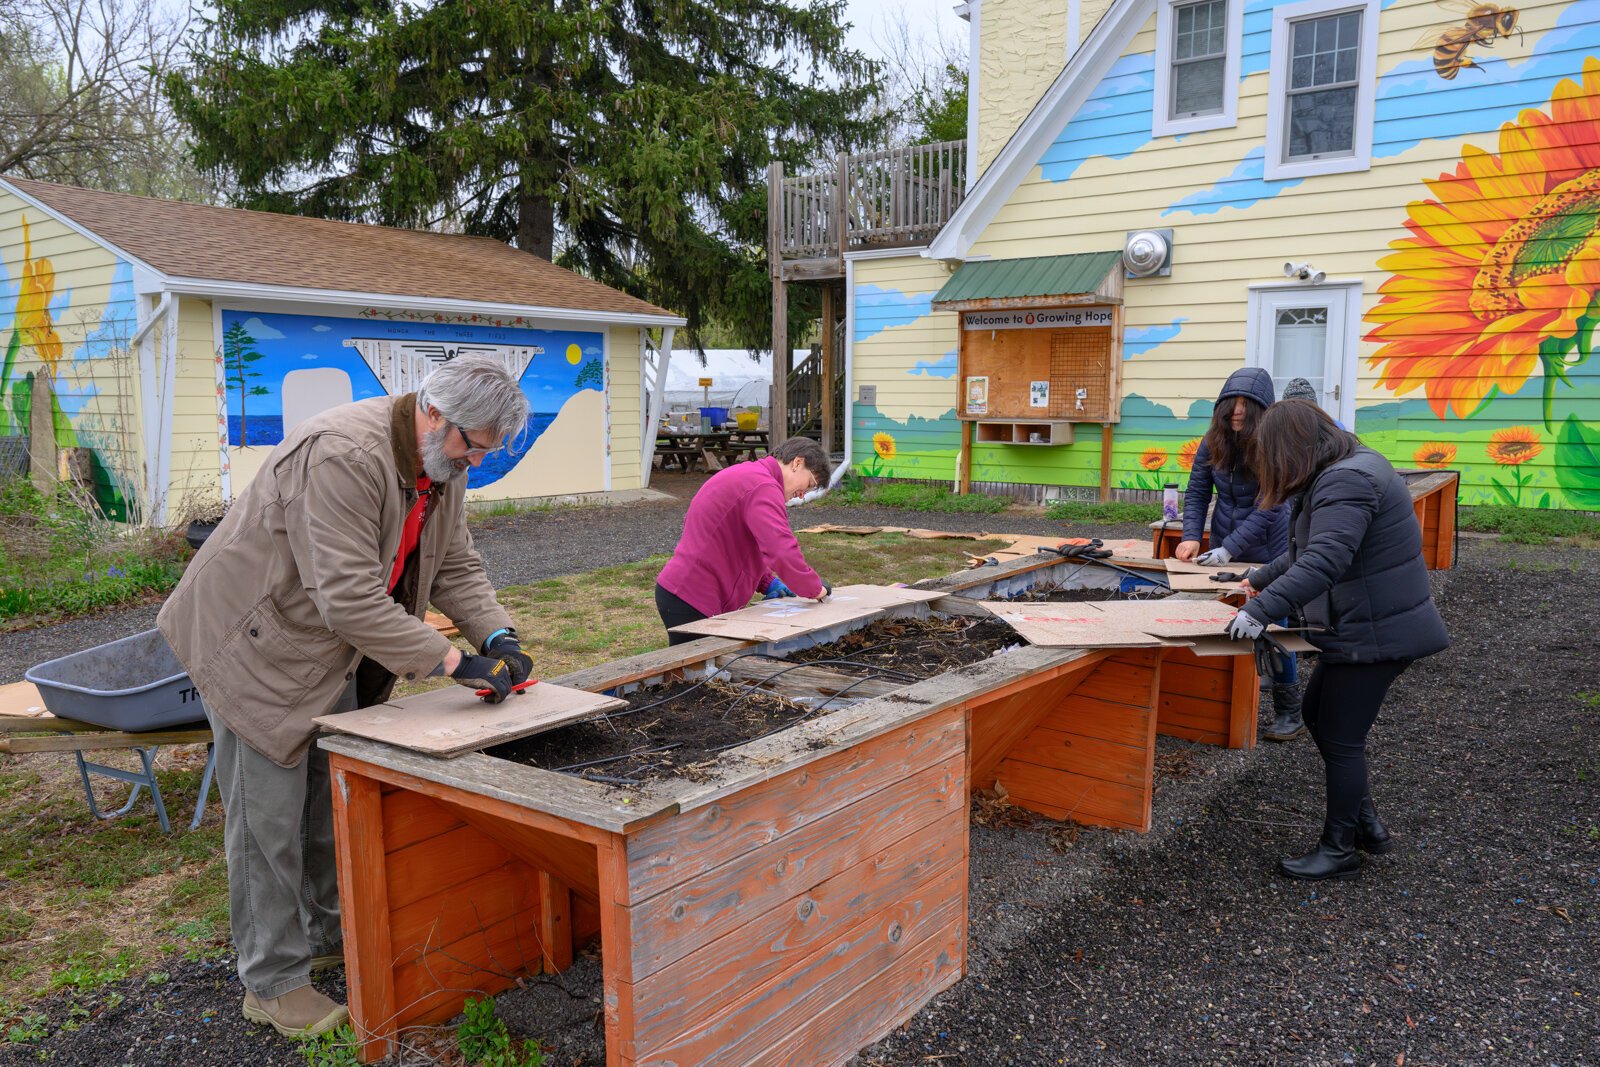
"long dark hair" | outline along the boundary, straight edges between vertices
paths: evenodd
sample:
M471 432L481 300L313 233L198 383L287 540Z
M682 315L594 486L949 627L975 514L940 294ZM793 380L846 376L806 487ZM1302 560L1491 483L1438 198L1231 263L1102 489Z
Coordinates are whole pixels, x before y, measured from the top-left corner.
M1209 454L1209 461L1213 469L1232 471L1249 463L1249 444L1255 435L1264 410L1261 404L1252 397L1244 396L1246 414L1243 428L1237 432L1232 429L1231 419L1237 397L1230 396L1216 402L1210 426L1203 439Z
M1316 404L1308 400L1292 399L1274 404L1263 414L1251 445L1250 461L1261 487L1257 507L1270 508L1289 500L1305 488L1320 471L1350 455L1359 443L1356 436L1342 429Z

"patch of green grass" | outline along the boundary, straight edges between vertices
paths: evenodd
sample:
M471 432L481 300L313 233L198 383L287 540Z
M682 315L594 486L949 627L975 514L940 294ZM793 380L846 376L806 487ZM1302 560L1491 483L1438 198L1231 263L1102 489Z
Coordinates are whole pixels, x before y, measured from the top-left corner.
M80 992L89 992L125 977L131 972L138 961L136 952L128 947L108 957L101 953L92 953L72 959L51 977L50 989L70 988Z
M1048 518L1064 521L1103 524L1146 523L1159 520L1162 514L1160 505L1120 501L1097 503L1074 501L1056 501L1046 506L1045 513Z
M64 484L53 494L42 494L25 479L13 478L0 482L0 631L157 596L173 589L192 552L177 532L144 529L108 522L73 488Z
M15 1023L8 1027L5 1034L7 1042L14 1044L32 1043L42 1039L49 1033L48 1017L42 1012L30 1012L23 1015Z
M1600 519L1576 512L1516 508L1502 505L1486 505L1459 509L1458 526L1464 530L1499 533L1501 541L1544 546L1559 538L1568 538L1585 547L1600 547Z
M26 912L8 905L0 904L0 943L19 940L27 937L36 921Z
M299 1049L309 1067L360 1067L359 1051L360 1043L351 1025L347 1023L323 1034L300 1039Z
M943 485L928 483L887 483L870 487L860 498L848 501L863 505L916 511L967 514L994 514L1005 510L1011 503L1009 499L981 494L955 494ZM847 503L844 498L838 503Z
M507 517L523 514L552 512L559 507L575 507L592 506L579 503L559 504L553 501L525 500L501 500L478 504L470 504L468 508L469 522L487 519Z

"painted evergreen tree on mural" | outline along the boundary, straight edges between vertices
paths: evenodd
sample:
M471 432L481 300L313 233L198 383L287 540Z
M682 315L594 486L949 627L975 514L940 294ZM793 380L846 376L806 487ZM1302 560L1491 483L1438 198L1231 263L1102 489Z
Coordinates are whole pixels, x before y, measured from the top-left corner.
M261 376L259 371L253 369L253 365L262 358L262 354L254 347L254 339L241 322L234 322L224 333L224 358L226 379L230 387L237 389L239 396L239 436L237 445L248 445L246 414L246 396L265 396L269 392L265 386L249 384Z

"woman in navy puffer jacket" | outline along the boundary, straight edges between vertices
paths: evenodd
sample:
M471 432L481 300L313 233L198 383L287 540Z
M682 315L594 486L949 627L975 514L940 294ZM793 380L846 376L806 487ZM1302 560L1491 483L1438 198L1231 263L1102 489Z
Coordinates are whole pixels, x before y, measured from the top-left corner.
M1326 816L1322 839L1313 852L1280 862L1283 872L1298 879L1353 878L1360 872L1359 850L1379 854L1392 845L1372 800L1365 758L1365 740L1390 685L1414 660L1443 650L1450 642L1443 621L1432 600L1419 529L1407 486L1386 459L1340 428L1313 403L1294 399L1275 406L1261 424L1255 453L1264 503L1293 505L1289 550L1264 567L1251 571L1244 586L1250 600L1228 629L1235 638L1256 638L1271 620L1291 615L1321 652L1305 694L1305 717L1326 767Z
M1258 508L1259 483L1245 456L1263 413L1275 400L1272 376L1262 368L1242 368L1229 376L1218 396L1210 426L1197 451L1188 484L1183 515L1184 536L1175 553L1178 559L1221 565L1236 560L1260 563L1269 562L1285 552L1288 542L1288 513L1286 507ZM1304 732L1295 660L1292 656L1273 678L1273 722L1261 732L1263 739L1287 742ZM1200 540L1214 489L1217 501L1211 516L1209 551L1200 554Z

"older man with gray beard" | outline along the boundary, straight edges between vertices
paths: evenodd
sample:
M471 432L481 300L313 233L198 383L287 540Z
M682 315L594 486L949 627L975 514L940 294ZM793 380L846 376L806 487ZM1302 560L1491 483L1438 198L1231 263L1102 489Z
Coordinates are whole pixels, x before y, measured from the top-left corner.
M465 474L525 429L529 407L516 382L499 362L484 356L461 356L434 371L413 394L360 401L328 410L300 425L273 452L192 561L157 623L202 693L216 740L217 776L223 796L232 929L247 1018L297 1038L339 1026L348 1012L310 985L310 973L343 962L327 757L312 745L316 716L383 703L397 680L443 675L502 700L533 668L489 582L465 522ZM464 654L422 619L430 602L449 616L480 655Z

